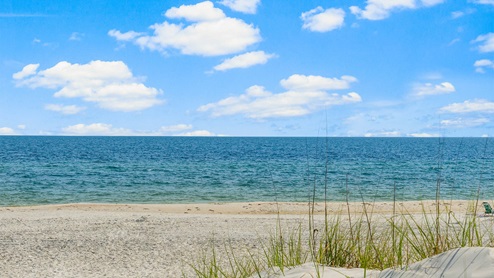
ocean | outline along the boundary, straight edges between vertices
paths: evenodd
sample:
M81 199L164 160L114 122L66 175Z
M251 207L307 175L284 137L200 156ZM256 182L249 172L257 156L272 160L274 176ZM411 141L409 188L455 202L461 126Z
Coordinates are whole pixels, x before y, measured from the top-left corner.
M473 199L494 200L494 142L488 138L336 138L314 137L310 138L260 137L67 137L45 136L0 136L0 206L14 206L89 202L102 203L199 203L210 202L307 201L314 196L316 200L341 201L355 201L426 200L435 199L438 187L442 199Z

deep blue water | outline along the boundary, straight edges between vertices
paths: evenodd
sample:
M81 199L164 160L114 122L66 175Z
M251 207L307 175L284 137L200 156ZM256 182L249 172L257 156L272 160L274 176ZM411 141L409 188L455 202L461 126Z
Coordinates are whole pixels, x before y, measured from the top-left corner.
M317 200L324 199L325 192L329 201L360 200L377 201L392 200L396 188L396 200L412 200L435 199L438 182L442 199L475 199L479 191L481 199L494 199L494 141L486 138L245 138L216 137L212 138L190 137L50 137L0 136L0 206L82 202L129 203L184 203L250 201L307 201L315 185Z

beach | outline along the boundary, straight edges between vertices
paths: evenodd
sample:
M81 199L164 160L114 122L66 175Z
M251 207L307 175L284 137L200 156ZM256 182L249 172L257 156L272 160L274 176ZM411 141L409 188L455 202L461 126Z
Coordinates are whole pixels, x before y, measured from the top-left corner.
M15 207L0 207L0 272L6 277L182 277L195 277L190 264L197 262L208 248L214 245L220 257L224 254L225 242L240 256L248 250L254 254L261 250L260 241L268 239L276 230L277 223L288 230L307 225L309 207L307 203L252 202L248 203L161 204L73 204ZM435 212L434 201L396 203L388 202L365 203L366 208L374 218L387 219L395 213L423 214ZM330 203L326 206L322 203L317 203L314 209L316 223L322 223L325 209L329 214L340 214L346 217L348 210L345 203ZM465 214L472 201L448 201L441 203L441 207L446 206L458 215ZM362 213L363 203L349 203L350 215ZM479 204L477 213L482 215L483 211ZM481 221L491 221L492 218L482 218Z

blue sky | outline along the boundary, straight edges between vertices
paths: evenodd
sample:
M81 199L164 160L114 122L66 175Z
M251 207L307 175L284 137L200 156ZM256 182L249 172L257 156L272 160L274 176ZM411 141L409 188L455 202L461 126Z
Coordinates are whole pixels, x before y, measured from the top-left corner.
M60 1L46 0L2 0L0 7L0 135L139 135L162 136L386 136L414 137L419 136L494 136L494 0L383 0L349 1L226 0L214 1L107 1L85 0Z

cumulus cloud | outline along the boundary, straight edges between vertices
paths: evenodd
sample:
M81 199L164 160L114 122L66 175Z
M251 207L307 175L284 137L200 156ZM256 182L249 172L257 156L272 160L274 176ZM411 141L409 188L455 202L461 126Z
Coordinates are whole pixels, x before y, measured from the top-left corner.
M477 112L490 113L494 113L494 102L489 101L484 99L476 99L472 100L467 100L461 103L454 103L440 108L439 112L450 113L464 113Z
M494 69L494 60L482 59L483 60L479 60L475 61L474 66L476 68L476 72L483 73L485 73L485 69Z
M159 130L149 131L137 131L125 128L117 128L110 124L101 123L83 124L79 124L68 126L62 129L62 135L87 136L220 136L212 132L205 130L193 130L193 125L184 124L180 124L160 127Z
M449 82L442 82L442 83L435 85L431 83L427 83L423 84L415 85L413 89L413 95L416 96L420 97L434 95L449 94L455 92L455 87Z
M389 17L391 11L395 10L406 9L410 9L415 8L415 0L397 0L399 1L391 0L368 0L366 6L363 10L356 6L351 6L350 9L352 13L356 15L360 18L371 20L380 20Z
M51 111L59 112L66 115L70 115L77 114L85 110L87 108L74 105L69 105L51 104L47 104L46 106L45 104L45 109Z
M446 120L442 120L440 123L442 127L449 128L459 128L474 127L484 125L490 122L490 120L486 118L471 119L467 119L457 118L459 119Z
M224 71L237 68L247 68L256 65L264 64L268 62L267 61L276 56L273 54L267 54L263 51L256 51L254 52L250 52L233 57L225 60L220 64L214 67L214 70L219 71Z
M440 137L441 135L437 133L412 133L407 135L410 137L414 137L427 138L436 137Z
M236 11L249 14L254 14L257 12L257 8L261 1L259 0L223 0L219 2L219 3L226 6L235 11Z
M194 22L209 21L216 21L222 19L226 17L222 10L214 7L213 3L209 1L205 1L194 5L181 5L179 8L175 7L171 8L165 12L165 16L171 19L178 19L182 18L188 21Z
M78 124L66 127L61 130L67 135L75 135L84 136L88 135L99 136L126 136L133 135L133 132L131 130L122 128L114 128L111 124L97 123L91 124Z
M53 96L67 98L82 98L84 101L97 103L100 108L116 111L137 111L149 108L162 103L157 97L161 92L157 89L145 86L138 78L134 77L131 71L123 62L119 61L106 62L97 60L86 64L72 64L66 61L60 62L53 67L45 70L37 71L39 64L31 64L24 67L23 70L13 75L15 81L17 86L24 86L33 89L40 88L59 89ZM51 107L53 110L58 108Z
M307 12L302 13L301 18L303 22L303 28L311 31L320 32L326 32L337 29L343 26L344 22L345 12L341 9L331 8L325 10L320 6Z
M176 124L178 125L165 126L161 127L160 130L162 132L167 133L171 133L180 131L189 130L193 128L193 126L189 124Z
M0 127L0 135L14 135L16 134L14 130L12 128L6 127Z
M342 76L340 79L336 78L330 78L319 76L294 74L288 78L280 81L280 84L285 88L289 90L298 91L312 91L331 90L335 90L348 89L351 83L358 81L355 77L351 76Z
M351 6L350 11L358 17L362 19L375 20L381 20L386 18L390 16L391 12L407 9L413 9L423 7L430 7L444 2L444 0L419 0L421 1L413 0L367 0L364 10L356 6Z
M218 135L214 133L207 130L193 130L193 126L189 124L176 124L178 125L165 126L161 127L158 133L160 135L184 136L218 136Z
M248 47L253 45L261 40L260 31L256 28L240 19L227 17L221 9L215 7L211 1L207 1L192 5L182 5L179 7L174 7L166 11L164 15L170 19L183 19L191 24L187 25L170 23L166 21L149 26L153 31L153 35L148 35L132 31L122 33L117 30L111 30L108 34L120 41L130 41L144 49L165 53L170 49L176 49L181 53L187 55L215 56L232 54L244 51Z
M384 131L380 132L372 132L366 133L365 132L364 137L399 137L402 135L400 131Z
M38 64L30 64L26 66L21 70L21 71L14 74L13 73L13 78L16 80L20 80L26 77L37 74L36 73L36 72L40 65Z
M226 98L214 103L210 103L197 108L201 112L210 112L213 117L233 115L244 115L245 117L257 119L302 116L330 106L347 104L361 102L361 98L359 94L352 92L342 95L335 93L329 93L328 90L336 90L348 88L350 82L356 82L356 78L349 76L344 76L340 79L334 78L328 78L320 76L297 75L293 75L286 79L281 80L280 84L288 91L276 94L267 91L263 86L253 86L247 89L245 93L241 95Z
M115 38L120 41L130 41L138 37L143 35L145 33L141 33L133 31L129 31L125 33L121 33L120 31L113 29L108 32L108 35Z
M188 132L177 134L174 136L216 136L216 134L206 130L198 130L194 131Z
M478 49L480 52L485 53L490 52L494 52L494 33L488 33L486 34L478 36L474 41L473 39L472 43L474 43L479 44Z

